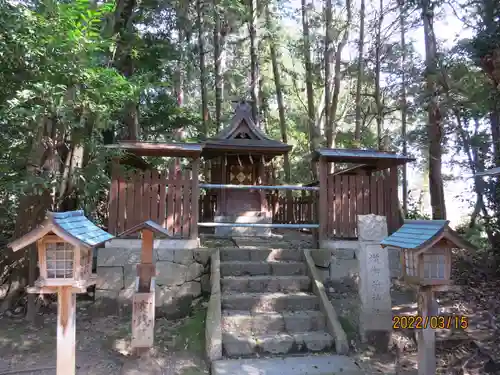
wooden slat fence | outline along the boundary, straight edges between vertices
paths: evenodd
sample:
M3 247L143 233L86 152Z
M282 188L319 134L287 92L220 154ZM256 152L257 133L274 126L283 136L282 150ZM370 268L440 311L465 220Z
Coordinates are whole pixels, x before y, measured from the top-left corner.
M387 171L384 174L367 176L355 175L329 175L327 178L327 203L328 214L327 227L327 234L329 238L357 238L357 215L370 214L382 215L387 217L388 226L389 232L393 232L398 225L397 213L397 177Z
M192 227L197 225L197 216L192 214L192 200L193 178L191 170L180 171L179 163L174 163L168 171L149 170L145 171L120 172L117 168L113 168L110 196L108 227L109 232L116 235L146 220L153 220L167 229L170 235L183 238L189 238L192 232Z

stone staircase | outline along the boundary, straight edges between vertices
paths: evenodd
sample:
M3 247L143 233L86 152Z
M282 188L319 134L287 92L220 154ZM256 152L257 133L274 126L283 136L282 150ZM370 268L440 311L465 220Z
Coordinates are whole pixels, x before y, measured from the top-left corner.
M223 355L227 358L239 358L267 356L279 356L298 353L329 352L334 351L334 338L327 332L325 315L320 311L319 298L311 292L312 282L308 274L302 251L289 249L241 248L220 249L220 257L222 320L222 339Z

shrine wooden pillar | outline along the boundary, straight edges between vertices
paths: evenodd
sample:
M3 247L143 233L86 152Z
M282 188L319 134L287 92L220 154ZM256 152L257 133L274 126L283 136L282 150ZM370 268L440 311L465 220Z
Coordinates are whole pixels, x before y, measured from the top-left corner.
M265 184L265 168L264 157L262 157L258 165L258 184L262 185ZM259 190L260 198L260 211L267 211L266 192L265 190L261 189Z
M328 162L322 157L320 157L318 162L319 164L319 199L316 200L317 213L318 213L319 226L318 241L320 242L326 240L328 236L327 230L328 226L328 213L327 190L327 184Z
M227 174L227 156L225 153L221 158L221 182L222 184L226 184L228 183ZM224 216L226 213L226 189L221 189L220 192L220 204L219 215Z

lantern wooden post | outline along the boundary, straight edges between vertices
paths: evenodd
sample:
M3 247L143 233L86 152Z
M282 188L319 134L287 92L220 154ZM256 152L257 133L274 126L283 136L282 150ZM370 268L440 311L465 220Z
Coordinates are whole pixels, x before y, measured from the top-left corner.
M431 375L436 373L436 367L435 332L430 323L426 326L422 327L417 333L418 357L418 375ZM421 286L418 291L418 313L425 323L427 318L430 322L431 317L438 315L437 305L434 300L434 291L432 286Z
M57 291L58 297L57 322L57 365L56 369L57 375L75 375L75 368L76 364L75 357L76 333L76 294L72 292L72 287L68 286L59 287Z

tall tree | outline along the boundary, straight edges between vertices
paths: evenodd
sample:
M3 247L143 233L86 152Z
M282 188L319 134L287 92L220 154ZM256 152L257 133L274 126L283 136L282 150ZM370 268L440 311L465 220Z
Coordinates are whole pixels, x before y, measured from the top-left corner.
M365 0L361 0L360 11L359 39L358 42L358 54L357 77L356 85L355 110L355 122L354 143L357 148L361 146L361 94L364 74L364 56L363 52L364 48L364 41L365 19Z
M328 117L329 121L325 126L326 137L327 141L327 147L332 148L335 146L336 137L338 129L337 120L337 113L339 102L343 75L342 68L342 52L349 39L350 26L352 22L352 11L351 0L346 0L345 3L346 11L347 15L346 22L343 27L343 33L341 38L336 47L335 55L334 78L334 87L331 104L327 103Z
M251 63L250 72L252 107L252 116L259 127L259 95L260 91L259 86L260 74L259 70L258 37L258 11L257 0L249 0L249 21L248 25L250 38L250 55Z
M303 32L303 50L306 79L307 109L309 140L309 148L312 154L319 146L319 140L317 136L317 130L315 120L315 108L313 82L313 67L311 59L311 39L309 25L309 14L311 5L307 3L307 0L301 0L301 8ZM315 163L311 162L312 179L317 179L317 172Z
M209 119L207 91L207 75L205 59L205 52L204 21L204 12L203 14L204 7L203 0L197 0L196 5L197 9L198 43L200 78L201 106L201 113L203 125L202 132L204 138L207 138L209 134Z
M221 12L219 0L213 0L214 6L214 26L213 35L214 65L215 73L214 71L215 81L215 118L216 130L219 131L221 127L222 108L223 92L223 54L221 30Z
M381 64L382 42L382 28L384 16L384 4L383 0L379 0L379 9L377 15L376 40L375 43L375 89L374 93L376 112L377 134L377 145L379 150L383 150L383 122L384 118L383 109L381 87Z
M288 143L287 128L285 113L285 106L283 96L283 90L281 81L279 64L276 44L273 29L271 12L269 8L269 4L266 4L266 27L268 32L270 32L269 39L269 44L272 68L274 80L279 117L281 139L283 143ZM284 156L284 162L285 182L290 184L291 180L290 163L288 152Z
M324 59L325 70L324 85L324 101L327 109L331 100L332 76L332 69L334 53L333 38L333 23L332 19L333 17L332 0L326 0L324 8L325 20L325 36ZM327 145L332 144L333 129L331 129L331 124L329 116L329 111L325 111L325 125L326 141Z
M443 117L440 108L438 86L437 88L438 66L438 62L436 38L434 30L434 20L435 4L430 0L421 0L420 3L424 29L425 45L425 63L426 95L428 116L427 133L429 145L429 155L428 159L429 171L429 186L433 219L446 219L446 210L444 192L444 186L442 176L442 151L443 129Z
M406 65L406 39L405 41L406 29L405 24L406 14L404 0L398 0L399 10L400 35L401 53L401 133L403 154L407 156L407 98ZM403 210L405 217L408 212L408 190L407 167L406 162L402 168L402 188Z

